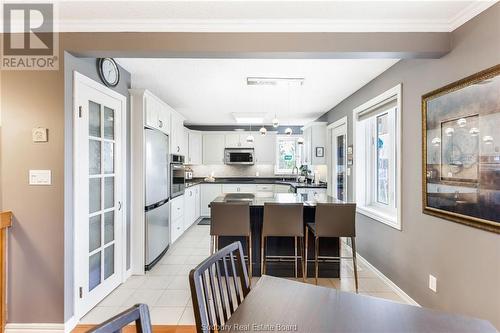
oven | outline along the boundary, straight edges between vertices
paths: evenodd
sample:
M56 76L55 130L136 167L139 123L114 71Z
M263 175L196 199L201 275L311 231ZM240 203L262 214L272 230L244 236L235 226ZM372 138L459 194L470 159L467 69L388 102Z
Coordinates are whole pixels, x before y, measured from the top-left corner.
M180 155L171 155L170 172L171 177L170 182L170 197L171 199L184 194L185 190L185 173L184 160L184 156Z
M254 148L225 148L224 159L225 164L231 165L235 164L246 165L250 165L254 164Z

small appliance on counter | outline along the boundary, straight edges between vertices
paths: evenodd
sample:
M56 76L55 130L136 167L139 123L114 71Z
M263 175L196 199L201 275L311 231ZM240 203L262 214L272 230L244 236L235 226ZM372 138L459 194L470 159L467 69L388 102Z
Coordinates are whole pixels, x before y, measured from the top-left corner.
M193 171L190 167L186 167L185 170L185 179L187 180L191 180L193 177Z

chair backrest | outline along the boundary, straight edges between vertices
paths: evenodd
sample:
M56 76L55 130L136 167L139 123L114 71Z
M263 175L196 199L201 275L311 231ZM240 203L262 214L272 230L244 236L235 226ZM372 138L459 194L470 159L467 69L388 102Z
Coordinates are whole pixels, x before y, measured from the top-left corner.
M190 272L189 277L191 293L196 324L197 332L210 332L221 331L221 327L225 324L250 291L249 280L244 259L241 242L235 242L220 250L205 260Z
M303 203L265 203L264 206L263 231L262 232L263 236L304 236L303 210Z
M316 206L315 218L316 230L316 234L321 237L356 237L355 227L356 205L355 203L318 203Z
M211 211L211 215L210 234L220 236L246 236L250 235L250 207L248 202L212 202L210 207Z
M132 307L111 318L105 322L87 331L87 333L121 333L123 328L132 322L136 322L136 333L152 333L152 329L149 312L148 308L146 304L137 304Z

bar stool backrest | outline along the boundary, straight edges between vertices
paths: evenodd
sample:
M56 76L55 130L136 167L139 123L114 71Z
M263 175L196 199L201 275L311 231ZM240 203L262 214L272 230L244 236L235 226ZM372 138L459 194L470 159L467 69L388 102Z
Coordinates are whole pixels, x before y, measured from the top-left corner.
M211 202L211 214L210 235L221 236L246 236L250 235L250 210L249 203L241 202Z
M303 203L265 203L264 206L263 231L262 232L263 236L298 236L302 237L304 235L303 214Z
M356 235L355 227L356 205L355 203L318 203L316 207L315 218L316 234L320 237L355 237Z
M153 333L152 328L148 307L146 304L137 304L132 307L120 313L101 324L87 331L87 333L118 333L122 332L122 329L126 327L131 323L135 322L136 326L135 327L137 333Z

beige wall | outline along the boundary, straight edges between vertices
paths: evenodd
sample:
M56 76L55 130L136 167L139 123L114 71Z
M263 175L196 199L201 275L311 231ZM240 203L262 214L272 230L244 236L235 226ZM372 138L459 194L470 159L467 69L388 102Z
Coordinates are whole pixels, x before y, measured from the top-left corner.
M64 319L64 243L63 173L64 161L64 83L62 54L64 50L85 55L144 56L250 57L271 58L288 57L297 58L318 57L323 58L334 57L422 57L435 58L448 52L450 48L450 35L446 33L305 33L206 34L172 33L65 33L60 36L60 71L30 71L2 72L1 83L1 103L2 119L1 142L1 208L13 210L15 218L10 238L9 257L9 322L26 323L62 323ZM41 187L27 186L29 168L51 169L53 185ZM31 129L37 126L49 127L49 143L37 144L31 143ZM408 167L409 172L415 172L414 168ZM487 245L478 244L480 250ZM484 288L492 288L488 283Z
M422 214L421 191L421 96L440 87L500 63L500 4L496 4L452 33L453 51L439 59L415 60L402 60L328 112L320 120L331 123L343 117L348 116L348 144L352 144L352 110L365 102L402 82L402 232L360 214L357 218L357 244L359 253L423 306L489 319L500 330L500 235ZM434 293L428 287L429 273L437 277L438 292ZM352 177L349 177L349 192L352 193Z

